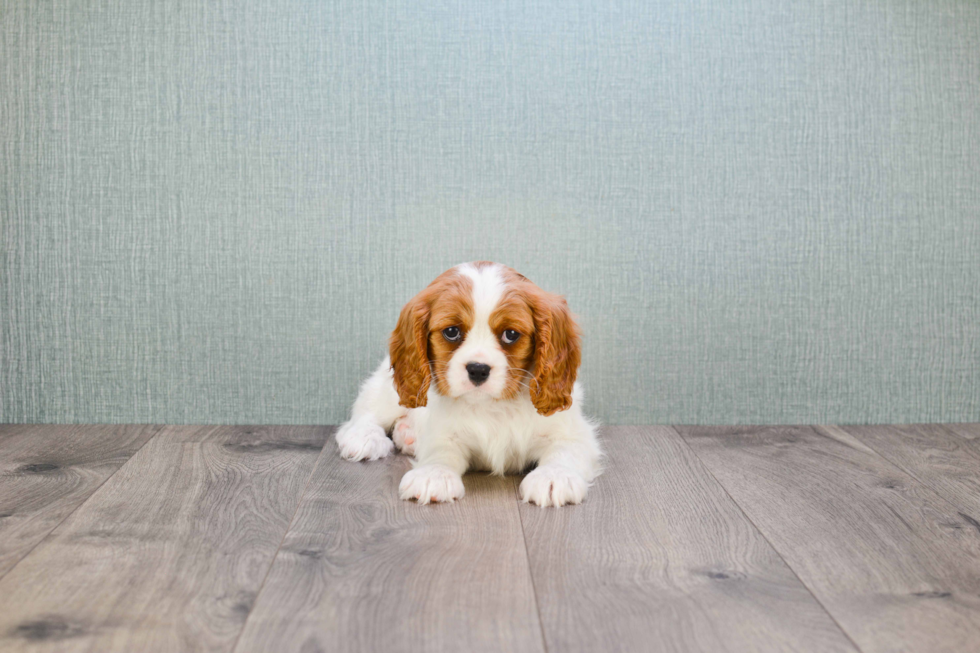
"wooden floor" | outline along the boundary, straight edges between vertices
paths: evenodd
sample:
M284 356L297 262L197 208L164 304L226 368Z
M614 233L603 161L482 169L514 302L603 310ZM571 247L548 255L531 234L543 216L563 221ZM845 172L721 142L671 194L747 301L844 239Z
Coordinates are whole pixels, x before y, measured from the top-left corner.
M411 463L401 456L373 463L342 462L326 427L0 426L0 650L5 651L722 651L980 651L980 425L954 425L847 427L608 427L602 431L608 467L581 506L545 510L517 502L518 478L465 477L466 498L452 505L422 506L397 500L396 485Z

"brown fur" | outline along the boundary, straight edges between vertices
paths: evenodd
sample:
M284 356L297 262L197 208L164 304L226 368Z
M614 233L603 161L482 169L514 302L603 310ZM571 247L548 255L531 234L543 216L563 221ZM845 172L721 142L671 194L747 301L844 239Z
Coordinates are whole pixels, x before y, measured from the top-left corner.
M390 337L389 346L395 388L399 396L399 404L408 408L415 408L426 405L426 396L431 380L427 347L428 335L429 305L423 296L424 291L404 305L395 329Z
M445 376L452 355L465 339L473 324L474 314L471 297L472 283L470 279L464 276L455 274L444 283L434 299L429 331L430 364L434 371L438 391L445 396L450 395L450 388ZM442 330L451 326L458 326L464 335L459 342L448 342L441 334Z
M572 392L581 358L581 342L580 331L563 297L542 291L529 283L534 289L529 293L535 326L534 377L530 385L530 395L532 402L539 413L545 416L572 406Z
M431 381L431 365L434 355L439 356L434 360L447 359L444 349L455 347L440 337L431 337L433 333L438 335L444 327L461 324L468 314L472 320L472 309L469 305L469 280L450 269L442 274L403 307L397 324L389 339L389 349L395 385L400 405L410 408L427 406L427 394ZM441 374L437 374L437 387L445 394L449 389L440 386Z

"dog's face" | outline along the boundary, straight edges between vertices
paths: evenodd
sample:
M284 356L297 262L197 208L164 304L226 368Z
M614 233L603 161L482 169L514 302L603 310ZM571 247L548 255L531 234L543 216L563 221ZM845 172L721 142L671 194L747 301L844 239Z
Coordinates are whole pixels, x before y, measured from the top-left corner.
M434 376L437 391L443 396L478 401L513 399L526 390L539 413L546 415L569 408L580 357L579 331L563 298L543 291L513 269L487 262L460 265L442 274L404 307L389 343L395 384L402 405L411 408L426 406L426 396Z

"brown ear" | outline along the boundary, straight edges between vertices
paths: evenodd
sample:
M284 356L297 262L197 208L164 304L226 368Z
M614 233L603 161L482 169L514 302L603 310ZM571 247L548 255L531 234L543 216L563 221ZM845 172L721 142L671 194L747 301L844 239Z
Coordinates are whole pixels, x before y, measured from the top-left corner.
M581 358L579 329L570 312L564 298L541 292L531 298L535 324L534 380L530 385L530 396L533 404L541 415L550 415L557 411L568 409L572 403L572 392Z
M389 346L395 388L399 396L399 404L408 408L424 407L427 403L427 392L429 388L431 377L428 355L428 331L429 309L428 304L420 293L403 307L397 324L390 337Z

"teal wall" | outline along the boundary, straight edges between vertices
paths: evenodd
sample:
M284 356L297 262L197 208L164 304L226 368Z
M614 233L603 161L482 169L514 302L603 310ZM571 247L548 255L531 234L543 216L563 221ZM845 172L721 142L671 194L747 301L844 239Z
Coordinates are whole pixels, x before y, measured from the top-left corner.
M335 423L342 419L361 379L377 364L400 306L435 275L459 261L487 258L511 264L547 289L564 292L584 325L587 409L609 423L692 423L980 421L980 2L936 0L653 2L328 2L321 0L80 1L0 0L0 419L10 422L162 422Z

